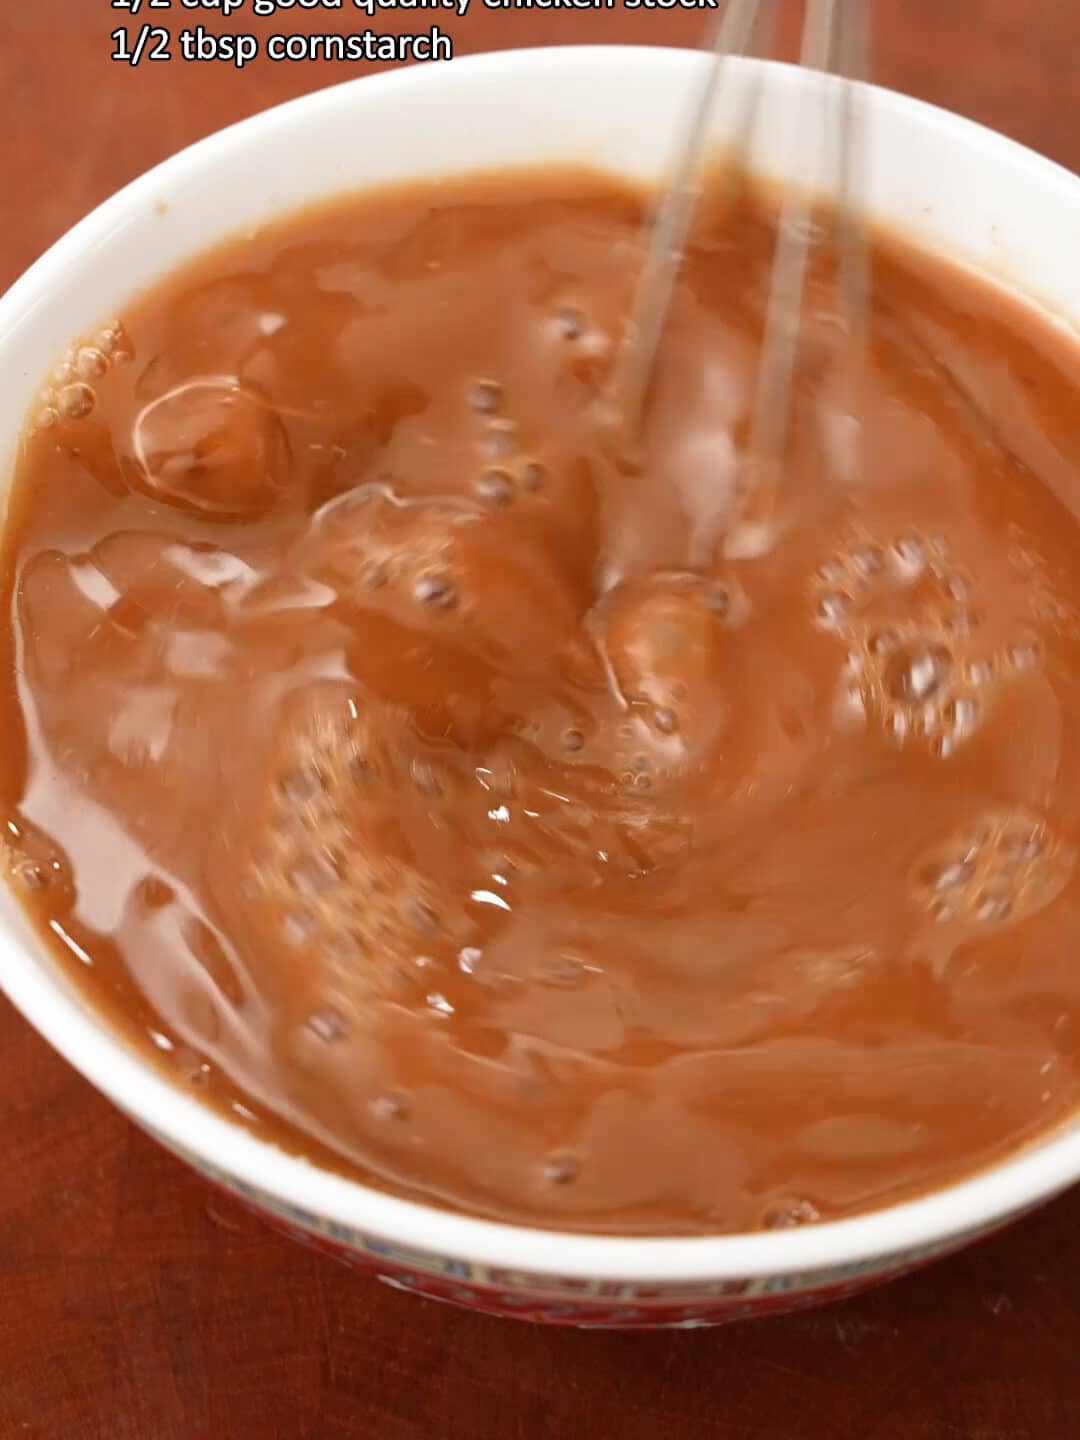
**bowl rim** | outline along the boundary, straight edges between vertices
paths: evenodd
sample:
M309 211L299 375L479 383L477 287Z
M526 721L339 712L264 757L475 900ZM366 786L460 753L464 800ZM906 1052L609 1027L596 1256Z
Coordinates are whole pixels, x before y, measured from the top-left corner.
M914 1199L792 1231L677 1237L632 1236L548 1229L480 1218L397 1196L315 1165L253 1133L181 1091L61 983L42 959L43 947L13 941L17 960L0 971L0 991L63 1059L138 1124L189 1160L243 1186L274 1209L356 1232L359 1245L370 1239L401 1250L519 1273L625 1282L698 1283L798 1275L808 1280L831 1273L878 1268L957 1245L1048 1199L1080 1178L1080 1129L1051 1134L976 1173ZM155 199L163 187L213 164L228 164L230 148L262 132L265 140L294 117L340 106L347 92L423 88L448 68L416 65L342 82L267 109L212 134L148 170L106 200L53 244L0 298L0 348L16 339L21 321L46 300L52 279L88 248L102 246L132 211ZM478 81L512 68L524 81L563 81L568 69L678 69L705 64L703 52L676 47L581 45L504 50L459 58L451 69ZM946 132L991 146L1056 184L1080 185L1080 179L1053 161L981 124L883 87L864 85L876 107L919 116ZM812 82L798 67L777 62L739 61L740 66L766 65L798 85Z

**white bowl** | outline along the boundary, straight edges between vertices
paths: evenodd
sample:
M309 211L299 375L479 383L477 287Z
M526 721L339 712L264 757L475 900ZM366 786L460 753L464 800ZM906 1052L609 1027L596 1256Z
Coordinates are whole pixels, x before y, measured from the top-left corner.
M495 1224L399 1200L284 1153L174 1088L103 1025L47 954L9 892L0 886L0 983L16 1007L73 1066L164 1145L281 1225L412 1290L502 1313L582 1325L694 1325L822 1299L899 1272L982 1234L1060 1191L1080 1177L1080 1122L970 1179L873 1214L788 1232L691 1239L600 1238ZM41 258L0 302L0 436L5 437L2 475L10 477L18 434L39 383L71 339L122 313L131 297L213 242L317 199L372 185L501 167L583 163L645 182L662 179L686 104L706 62L699 54L666 49L592 47L510 52L403 70L319 92L221 132L153 170L100 207ZM1080 326L1080 181L1054 164L985 129L894 93L867 89L870 213L927 247L966 262L1036 301L1064 325ZM755 163L768 174L789 174L800 124L827 100L822 77L772 64ZM716 121L720 140L760 66L735 64Z

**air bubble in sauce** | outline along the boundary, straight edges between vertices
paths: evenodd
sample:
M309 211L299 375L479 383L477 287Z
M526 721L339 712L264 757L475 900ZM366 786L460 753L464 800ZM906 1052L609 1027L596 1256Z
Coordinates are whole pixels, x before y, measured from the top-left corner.
M183 383L145 406L136 419L132 435L132 458L137 469L139 487L165 502L208 515L226 517L261 514L274 504L287 477L288 445L282 425L274 410L233 382L209 379Z

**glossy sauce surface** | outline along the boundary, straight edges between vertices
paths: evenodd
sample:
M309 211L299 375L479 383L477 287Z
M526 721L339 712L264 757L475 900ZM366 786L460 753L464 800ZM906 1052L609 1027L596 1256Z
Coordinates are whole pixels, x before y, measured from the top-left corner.
M596 415L640 258L640 199L593 176L533 174L354 201L287 221L209 256L77 347L45 389L20 462L8 543L4 779L12 877L86 991L178 1080L268 1134L399 1192L502 1218L627 1233L719 1232L847 1214L951 1179L1039 1134L1080 1099L1077 712L1080 702L1077 351L1044 320L944 265L883 242L876 251L871 365L857 384L825 244L814 251L782 508L772 546L759 559L729 560L774 232L765 207L707 216L684 273L648 413L640 465L615 464Z

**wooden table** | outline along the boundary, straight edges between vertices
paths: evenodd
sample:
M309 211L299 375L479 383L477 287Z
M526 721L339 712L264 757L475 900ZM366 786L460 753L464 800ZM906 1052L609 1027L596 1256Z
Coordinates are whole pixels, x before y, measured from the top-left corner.
M1080 1191L983 1246L874 1294L821 1312L707 1332L628 1336L547 1331L448 1310L366 1281L277 1237L215 1197L114 1113L0 1002L0 1440L500 1440L627 1439L696 1435L744 1440L1068 1440L1080 1431ZM146 167L223 124L346 74L345 67L257 62L241 72L221 64L111 64L109 32L131 17L102 0L0 0L0 290L77 217ZM1080 4L1071 0L878 0L876 75L885 83L969 114L1080 170ZM438 16L457 52L573 42L696 43L702 22L695 12L492 11L475 1L464 20ZM257 19L244 12L227 23L253 31L364 28L362 13ZM178 13L139 17L176 25L213 19ZM784 14L784 47L790 54L795 15ZM375 28L393 28L389 10Z

